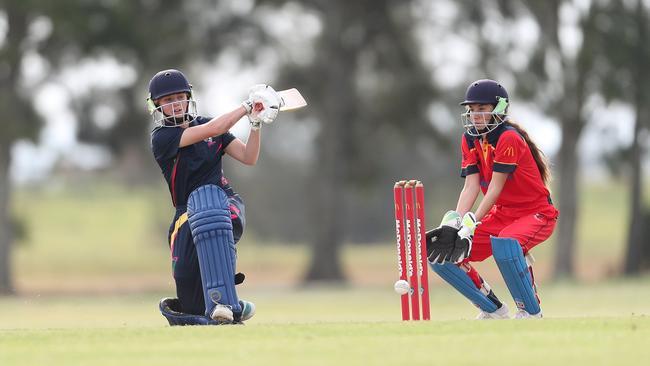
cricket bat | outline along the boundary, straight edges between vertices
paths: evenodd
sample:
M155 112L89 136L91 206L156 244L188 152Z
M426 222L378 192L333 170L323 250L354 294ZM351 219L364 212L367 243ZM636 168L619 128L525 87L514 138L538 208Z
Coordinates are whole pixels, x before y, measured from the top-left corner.
M280 109L280 111L290 111L302 108L307 106L307 102L301 94L296 88L290 88L292 89L282 90L276 93L282 98L283 104Z

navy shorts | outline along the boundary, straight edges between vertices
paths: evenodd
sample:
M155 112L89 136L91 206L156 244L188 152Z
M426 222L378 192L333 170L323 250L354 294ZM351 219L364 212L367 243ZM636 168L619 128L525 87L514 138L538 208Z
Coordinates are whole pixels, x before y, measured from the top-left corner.
M204 315L205 309L201 277L198 260L189 225L187 221L186 207L178 207L170 228L168 237L170 246L172 263L172 270L176 285L177 296L180 302L181 311L189 314ZM245 207L243 201L239 195L235 194L234 196L229 196L229 203L235 244L240 240L245 227Z

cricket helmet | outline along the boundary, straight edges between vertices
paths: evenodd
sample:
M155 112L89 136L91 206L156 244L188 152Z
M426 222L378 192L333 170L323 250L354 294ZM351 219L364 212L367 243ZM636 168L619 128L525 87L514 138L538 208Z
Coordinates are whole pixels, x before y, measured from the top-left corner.
M498 98L504 98L508 101L508 93L504 87L496 81L488 79L482 79L472 82L467 89L465 95L465 100L459 104L461 105L478 104L492 104L496 106L500 99Z
M182 72L174 69L169 69L167 70L163 70L155 74L149 83L149 90L150 98L154 101L164 96L183 92L191 94L191 89L192 87L188 80Z
M491 112L473 112L468 108L461 116L462 123L467 133L473 136L479 136L484 135L495 129L501 124L507 120L507 110L509 103L509 97L505 88L496 81L488 79L483 79L472 82L467 88L464 101L459 104L465 106L472 104L487 104L495 106ZM474 121L481 121L479 130Z
M196 107L196 103L193 97L192 90L192 86L181 71L174 69L166 69L155 74L149 83L149 94L147 100L147 105L149 112L152 116L156 125L167 127L175 127L187 122L190 122L197 118ZM179 115L166 115L163 111L163 105L158 105L157 101L163 97L178 93L183 93L187 94L188 101L183 113Z

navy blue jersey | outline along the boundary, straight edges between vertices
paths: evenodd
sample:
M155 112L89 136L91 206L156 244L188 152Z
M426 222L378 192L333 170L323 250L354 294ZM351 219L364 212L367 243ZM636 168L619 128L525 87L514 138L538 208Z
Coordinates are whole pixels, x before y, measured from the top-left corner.
M201 185L214 184L220 186L230 194L232 190L223 176L222 167L222 157L225 153L225 148L236 138L230 132L180 148L179 147L181 136L184 131L182 127L155 127L151 134L151 146L153 154L167 183L172 198L172 202L175 207L186 205L189 194ZM199 116L190 126L200 125L209 122L210 118Z

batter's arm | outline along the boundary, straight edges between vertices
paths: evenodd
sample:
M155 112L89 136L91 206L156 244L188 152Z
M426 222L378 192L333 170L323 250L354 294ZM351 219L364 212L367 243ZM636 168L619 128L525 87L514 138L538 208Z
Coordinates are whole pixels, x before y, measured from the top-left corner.
M246 165L255 165L258 159L260 150L260 129L251 129L249 137L246 143L245 143L238 139L233 140L226 148L225 152L230 156Z
M185 147L214 136L218 136L227 132L243 117L248 113L242 105L234 110L213 119L206 123L197 126L187 127L183 133L180 140L179 147Z

